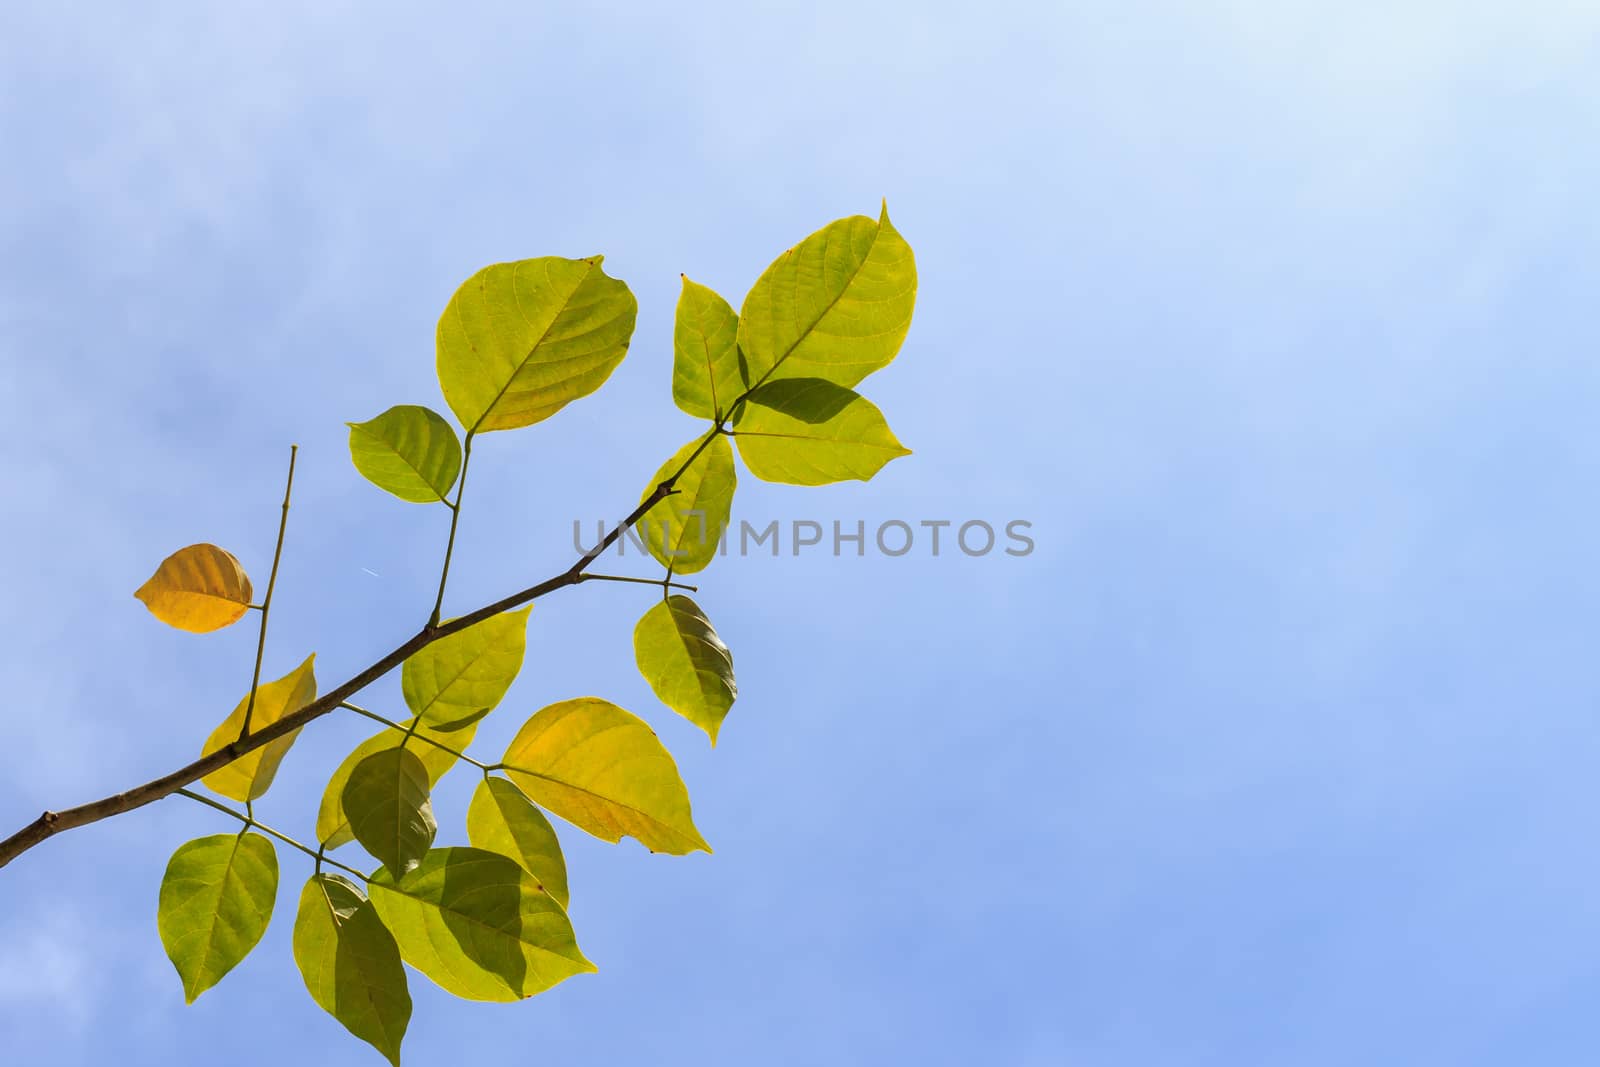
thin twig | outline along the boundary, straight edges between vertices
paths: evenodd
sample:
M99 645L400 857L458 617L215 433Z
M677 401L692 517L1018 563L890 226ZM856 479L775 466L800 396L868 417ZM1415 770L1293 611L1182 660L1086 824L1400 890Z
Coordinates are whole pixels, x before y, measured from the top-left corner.
M239 736L241 740L248 736L259 686L271 604L283 547L298 446L291 444L291 455L275 550L266 595L260 609L260 626L251 686Z
M326 857L322 850L314 849L255 819L252 814L242 813L210 798L181 787L174 792L238 819L245 824L245 830L253 827L307 854L320 864L324 863L341 869L366 881L370 880L367 875L356 869Z
M672 581L668 578L659 579L586 573L580 576L582 581L604 581L626 583L641 584L666 588L675 588L698 592L698 586Z
M469 431L465 436L463 460L457 485L456 497L454 503L446 502L451 511L451 522L436 601L428 623L429 627L438 626L460 515L461 504L472 448L473 433Z
M346 701L342 702L339 706L405 734L407 738L414 737L436 748L446 752L487 773L492 768L465 753L441 742L426 734L417 731L418 720L414 720L410 726L401 723Z

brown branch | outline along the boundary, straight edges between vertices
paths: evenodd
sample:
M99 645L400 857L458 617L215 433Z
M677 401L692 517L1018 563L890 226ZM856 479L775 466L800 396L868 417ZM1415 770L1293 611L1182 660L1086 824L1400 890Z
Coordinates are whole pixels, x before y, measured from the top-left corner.
M618 526L614 527L568 569L537 584L447 622L427 626L367 668L299 710L232 743L163 776L96 801L60 811L48 811L0 844L0 868L55 834L127 812L166 797L271 742L285 736L333 710L426 646L503 612L520 606L557 590L589 579L583 569L645 515L653 506L675 492L674 484L721 430L718 423L674 474L656 486Z

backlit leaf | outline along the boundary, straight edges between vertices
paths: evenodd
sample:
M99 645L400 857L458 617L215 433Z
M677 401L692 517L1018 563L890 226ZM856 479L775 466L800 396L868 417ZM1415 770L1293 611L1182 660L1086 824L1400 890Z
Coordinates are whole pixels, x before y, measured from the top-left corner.
M252 585L242 566L234 556L215 545L203 543L184 547L166 558L135 594L158 619L176 628L195 633L211 632L237 622L247 611L253 596Z
M509 781L496 777L486 777L475 790L468 812L467 827L469 842L475 847L511 858L537 879L548 893L564 908L568 905L567 871L558 839L547 818Z
M418 867L396 881L386 869L375 876L369 887L373 904L395 938L404 959L450 993L473 1000L512 1001L534 995L575 974L596 970L580 951L564 909L540 886L537 879L508 857L474 848L455 847L430 850Z
M423 406L401 405L391 408L367 422L346 424L350 427L349 446L353 462L359 472L373 484L407 502L428 503L445 501L461 468L461 447L454 430L442 416Z
M766 481L802 485L818 485L850 479L870 480L888 461L911 453L899 443L878 409L854 391L818 378L771 381L753 391L741 408L735 424L735 438L740 454L754 475Z
M493 265L477 272L456 291L439 320L436 336L438 378L449 406L469 433L518 428L547 419L568 403L598 389L625 356L636 318L637 303L625 284L602 273L600 255L579 260L547 257Z
M688 414L709 419L717 418L748 387L741 375L736 344L738 325L737 315L727 301L710 289L684 277L675 320L672 392L675 403Z
M298 729L255 750L202 778L204 784L218 793L238 801L252 801L263 795L270 786L280 764L299 733ZM284 677L260 685L251 715L251 731L255 732L301 709L317 697L313 669L315 654L311 654L301 665ZM249 701L248 694L209 737L201 754L207 755L238 740Z
M398 876L414 868L432 845L438 828L431 804L429 773L421 761L409 748L397 747L379 751L363 759L353 769L342 793L342 804L355 837L367 851Z
M877 223L863 215L841 219L817 231L774 261L750 290L739 313L738 338L752 383L779 378L816 377L849 387L894 359L908 331L916 298L917 278L912 250L890 222L885 207Z
M505 773L532 801L594 835L612 843L631 835L652 851L679 854L710 849L692 822L689 799L674 760L645 722L603 699L586 697L555 703L541 710L526 722L507 750L503 760Z
M367 757L375 753L399 747L404 733L387 727L359 745L337 768L324 791L316 824L316 837L327 849L335 849L356 840L343 807L343 790L356 766ZM446 772L459 761L455 754L427 743L420 738L431 737L457 751L464 751L471 743L477 728L475 724L453 731L441 731L422 725L416 729L416 738L407 747L428 770L430 792Z
M293 936L293 954L312 999L356 1037L372 1045L394 1065L399 1067L401 1045L413 1009L399 947L371 904L352 883L335 874L315 874L308 880L301 894Z
M278 881L277 857L271 841L256 833L210 835L184 843L171 857L161 884L158 907L158 931L168 956L179 973L188 1003L215 984L251 952L264 933L272 915Z
M703 449L674 485L676 492L657 502L639 521L648 550L658 561L684 575L702 570L717 556L728 521L736 485L736 474L731 449L724 436L718 435ZM657 486L681 467L701 444L698 439L685 445L657 471L640 498L647 498Z
M402 691L409 709L426 724L441 730L454 730L480 719L500 702L521 669L525 653L526 625L532 606L499 614L424 647L406 660L402 668Z
M720 725L737 696L731 654L697 604L687 596L673 595L650 608L636 625L633 638L638 668L656 694L667 706L706 731L714 746Z

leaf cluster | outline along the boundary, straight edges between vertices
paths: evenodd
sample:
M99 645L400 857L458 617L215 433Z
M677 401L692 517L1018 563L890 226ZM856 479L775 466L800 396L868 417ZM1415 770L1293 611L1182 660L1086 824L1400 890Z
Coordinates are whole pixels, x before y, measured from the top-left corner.
M294 918L293 953L312 1000L396 1065L412 1010L406 965L456 996L486 1001L519 1001L596 967L581 951L569 915L568 873L552 817L608 842L631 836L654 853L709 852L673 757L643 718L596 695L556 700L529 715L505 751L489 762L468 754L480 722L504 701L524 662L532 604L432 639L402 662L403 716L395 720L346 702L340 705L383 724L335 768L322 795L312 848L264 825L255 816L299 730L253 748L202 779L206 787L245 811L185 790L178 791L241 820L242 830L188 841L173 854L160 888L157 928L190 1002L219 981L257 945L273 915L279 876L275 839L314 859ZM737 483L735 454L756 478L805 486L870 477L907 451L856 385L896 357L911 322L917 282L913 255L884 210L877 220L858 215L829 224L778 257L754 283L738 311L711 289L684 278L674 326L671 390L676 406L705 425L650 476L633 517L665 577L630 580L662 589L633 629L637 667L661 703L716 739L738 697L731 652L704 610L671 579L709 567L729 518ZM436 333L436 370L451 420L427 407L403 403L349 426L350 459L361 476L401 501L447 508L451 531L430 627L438 624L475 436L537 424L599 388L627 355L638 308L630 289L591 258L538 258L487 266L460 285L441 314ZM273 583L259 607L239 559L212 544L174 552L136 593L158 619L190 632L216 631L259 609L263 648ZM252 689L206 738L202 753L217 752L303 709L318 697L313 654L283 677L260 684L260 647ZM442 776L464 761L482 773L465 818L465 844L442 844L431 794ZM367 873L328 854L354 842L379 865ZM610 578L587 572L593 552L575 567L576 580Z

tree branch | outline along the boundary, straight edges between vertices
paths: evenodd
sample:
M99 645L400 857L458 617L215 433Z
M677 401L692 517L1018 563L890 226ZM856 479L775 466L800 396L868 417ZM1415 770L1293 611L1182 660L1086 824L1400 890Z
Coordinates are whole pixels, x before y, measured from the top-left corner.
M423 648L486 619L585 580L584 568L642 518L653 506L672 494L677 481L722 429L720 422L703 438L699 446L672 475L657 485L627 517L565 571L448 622L428 625L368 667L299 710L201 758L160 777L96 801L60 811L47 811L0 844L0 867L58 833L131 811L172 794L274 740L288 735L333 710Z

